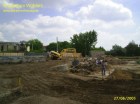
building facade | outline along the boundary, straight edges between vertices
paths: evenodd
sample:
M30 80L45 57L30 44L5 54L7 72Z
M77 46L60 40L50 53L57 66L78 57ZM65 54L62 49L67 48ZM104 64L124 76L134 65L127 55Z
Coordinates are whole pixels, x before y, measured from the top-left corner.
M0 52L18 52L20 49L20 43L18 42L0 42Z

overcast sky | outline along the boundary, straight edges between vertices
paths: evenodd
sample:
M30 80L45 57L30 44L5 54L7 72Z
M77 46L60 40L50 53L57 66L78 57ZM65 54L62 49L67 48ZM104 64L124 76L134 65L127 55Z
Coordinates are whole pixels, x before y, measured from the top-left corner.
M16 41L27 40L37 38L42 41L44 45L48 45L51 42L56 42L56 37L58 37L59 41L63 41L65 40L69 41L73 34L79 34L80 32L84 32L89 31L94 29L98 34L98 42L96 46L97 47L101 46L108 50L112 48L112 45L117 44L122 46L122 47L126 46L129 42L133 40L138 44L140 44L140 0L0 0L0 41ZM1 11L5 9L7 9L2 5L7 4L38 4L38 3L43 5L43 8L38 8L39 12L33 13L5 13Z

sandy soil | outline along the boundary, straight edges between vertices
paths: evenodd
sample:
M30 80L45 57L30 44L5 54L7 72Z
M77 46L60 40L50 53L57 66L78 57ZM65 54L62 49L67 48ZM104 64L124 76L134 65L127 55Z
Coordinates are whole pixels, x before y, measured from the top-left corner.
M128 62L124 65L125 64L117 65L112 66L116 69L118 69L130 71L133 73L138 74L140 74L140 65L135 62L137 61L132 60L128 61L125 62Z
M1 97L0 100L0 104L57 104L70 104L139 104L140 100L139 101L140 95L140 75L137 73L133 73L130 71L120 69L124 66L127 67L131 63L127 63L119 66L114 65L113 67L116 69L111 75L107 77L107 80L100 80L93 78L95 77L87 76L82 76L69 72L59 72L50 70L50 68L56 66L56 65L67 64L68 62L61 60L52 60L54 61L50 61L43 63L32 63L26 64L0 65L0 78L2 81L0 82L4 83L0 85L0 90L7 89L7 90L12 89L16 87L20 87L22 92L21 93L17 92L6 97ZM114 97L121 97L119 96L128 97L134 97L138 98L134 101L130 100L120 101L122 100L114 100ZM21 78L21 86L18 81L19 78ZM136 66L136 63L132 63L131 62L132 66ZM6 81L7 80L5 79L9 79L12 81ZM140 65L137 65L138 68ZM5 81L7 82L6 84Z

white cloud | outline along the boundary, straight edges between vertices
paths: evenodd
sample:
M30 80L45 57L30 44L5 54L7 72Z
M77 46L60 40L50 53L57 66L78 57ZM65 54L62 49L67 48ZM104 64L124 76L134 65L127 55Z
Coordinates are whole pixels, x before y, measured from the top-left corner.
M56 16L54 17L39 15L36 19L32 20L24 20L20 22L13 21L9 23L0 24L0 31L1 31L3 35L4 39L11 41L29 40L30 39L37 38L41 40L42 42L46 44L50 42L55 40L57 36L59 39L60 40L67 40L75 33L77 33L77 31L80 25L81 24L77 21L60 16ZM1 42L3 39L3 38L0 38Z
M0 0L0 4L10 4L10 1L8 0Z
M13 41L29 40L30 39L37 38L42 41L45 45L49 43L49 42L53 42L56 41L56 37L58 37L61 41L65 40L69 40L72 35L76 33L88 31L93 30L97 31L98 35L98 42L97 46L102 46L106 48L107 49L111 49L113 44L117 44L123 46L127 45L129 41L134 40L138 40L139 38L139 33L140 33L139 29L135 32L136 31L131 31L131 33L125 31L131 30L135 28L135 24L133 20L132 11L120 4L116 3L110 0L95 0L94 2L86 6L81 7L78 11L72 12L68 11L66 14L66 17L62 16L54 16L52 17L48 15L47 16L41 15L40 15L36 18L32 20L27 19L23 20L20 22L14 21L7 23L0 24L0 30L1 32L0 37L0 41L4 40ZM54 0L47 1L41 0L42 1L41 2L49 3L44 5L47 5L52 4L50 6L54 7L54 6L58 7L63 8L69 4L70 5L75 5L80 1L78 0L75 2L72 0L60 0L59 2ZM26 2L30 2L35 3L40 1L30 0L32 1L24 0ZM131 35L134 34L135 38Z
M110 50L112 47L112 46L116 44L121 46L124 47L131 41L130 39L125 37L121 34L122 35L118 34L111 34L110 32L106 32L98 31L99 35L98 36L98 40L97 47L101 46L105 46L106 50Z
M140 38L139 40L140 34L140 27L139 27L137 28L136 28L134 33L130 33L131 42L133 39L135 42L140 44Z
M94 29L99 34L98 37L98 42L97 46L103 46L107 49L113 48L112 47L112 45L117 44L124 46L130 41L131 41L131 38L128 38L133 34L124 33L130 29L131 31L135 26L135 24L133 20L133 16L131 10L127 8L121 4L114 2L111 0L94 0L96 1L86 6L81 7L80 10L77 11L72 13L73 12L68 11L66 14L67 17L75 19L81 22L81 30L84 31L88 31ZM125 35L126 34L128 35Z
M89 20L98 19L110 22L111 21L123 20L130 19L132 18L132 14L130 10L129 9L125 7L121 4L116 3L110 0L94 0L96 1L92 3L94 4L89 4L88 6L82 7L81 6L80 10L73 14L78 17L80 18L78 19L87 19Z
M0 32L0 41L5 41L4 37L2 32Z
M90 4L87 6L81 7L80 10L77 11L72 13L73 12L68 11L66 14L67 17L75 19L79 21L83 24L83 27L88 28L95 28L99 30L101 29L103 30L108 29L112 29L117 27L123 29L121 28L131 27L135 24L134 23L132 16L132 11L125 7L121 4L116 3L110 0L94 0L96 1L91 4Z
M4 4L8 5L7 4L9 5L13 3L9 1L11 0L0 0L0 10L1 8L5 8L4 5Z

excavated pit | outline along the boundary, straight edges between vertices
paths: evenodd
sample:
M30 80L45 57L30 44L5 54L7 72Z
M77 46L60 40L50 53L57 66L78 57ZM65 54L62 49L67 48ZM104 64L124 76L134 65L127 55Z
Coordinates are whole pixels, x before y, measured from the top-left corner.
M17 87L17 79L15 80L10 80L14 77L17 76L16 78L20 77L21 79L21 83L22 89L20 94L18 91L16 91L8 96L2 97L0 99L0 104L47 104L48 101L49 103L48 104L53 104L57 102L59 103L66 104L120 104L139 104L140 92L139 85L140 87L140 76L131 72L132 71L120 70L116 69L117 68L113 66L115 69L116 70L105 79L107 80L99 80L94 78L94 77L86 75L79 75L76 73L72 73L69 71L56 71L56 69L62 69L59 67L66 67L63 69L68 69L65 65L69 63L69 62L64 61L61 60L57 61L50 61L43 63L18 64L10 65L0 65L0 80L3 84L0 85L1 91L4 91L2 88L6 87L5 88L5 92L9 90L7 89L12 89ZM137 98L137 100L135 101L114 101L114 97L118 97L116 96L133 96ZM51 68L55 68L55 70L50 70ZM112 66L109 66L109 68L112 68ZM98 70L99 71L94 71L96 72L100 71Z

